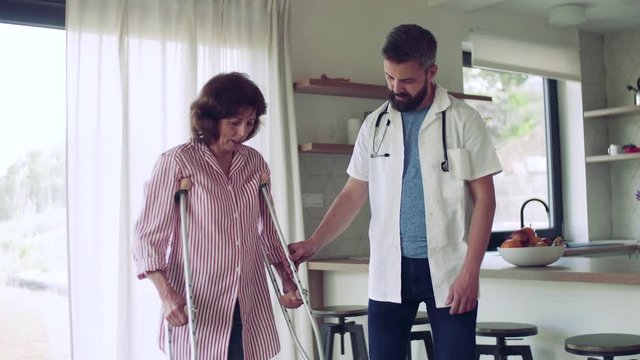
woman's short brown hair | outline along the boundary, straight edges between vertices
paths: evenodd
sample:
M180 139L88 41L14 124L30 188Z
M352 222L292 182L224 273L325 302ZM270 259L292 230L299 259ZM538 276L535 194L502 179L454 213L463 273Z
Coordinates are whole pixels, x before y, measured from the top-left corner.
M198 97L190 106L191 132L194 139L207 145L219 139L219 123L223 119L235 116L244 108L250 108L255 109L256 122L253 128L247 137L247 141L255 135L260 125L260 117L266 113L266 105L263 94L257 86L246 74L235 72L219 74L210 79L202 88Z

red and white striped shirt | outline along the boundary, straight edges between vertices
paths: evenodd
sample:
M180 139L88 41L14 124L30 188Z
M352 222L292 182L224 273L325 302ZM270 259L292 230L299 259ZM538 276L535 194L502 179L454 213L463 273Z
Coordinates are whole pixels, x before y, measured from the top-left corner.
M239 300L243 329L243 344L245 359L268 359L274 357L280 349L266 278L263 257L263 248L270 263L281 262L285 256L267 208L259 192L260 174L269 171L268 166L260 154L252 148L242 145L235 151L228 178L224 173L208 147L202 143L190 142L171 149L161 155L155 166L150 179L146 182L141 214L135 225L134 259L140 280L148 271L163 270L176 291L185 289L179 223L179 209L173 197L179 188L179 179L186 177L194 184L187 196L187 208L194 303L196 308L196 335L200 359L226 359L235 302ZM173 351L175 360L188 359L190 351L187 325L173 329ZM160 348L164 350L165 339L163 318L160 327Z

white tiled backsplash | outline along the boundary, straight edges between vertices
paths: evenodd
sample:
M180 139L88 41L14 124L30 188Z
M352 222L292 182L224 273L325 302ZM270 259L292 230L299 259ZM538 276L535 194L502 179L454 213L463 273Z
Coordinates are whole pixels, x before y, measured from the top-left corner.
M304 207L303 212L305 235L308 238L320 223L323 217L346 182L348 178L346 171L350 159L349 155L302 154L300 158L301 190L303 194L313 194L316 198L318 194L322 194L323 207ZM349 256L360 257L369 255L368 229L370 216L369 202L367 202L361 211L344 233L322 250L316 257L321 258L328 258Z
M626 89L627 85L635 85L640 75L640 28L603 35L580 33L581 63L584 110L633 105L633 94ZM590 240L605 239L631 239L640 237L640 202L636 201L634 195L640 187L640 160L625 161L587 165L587 185L589 232ZM585 119L585 151L587 155L605 154L607 146L612 143L640 145L640 115L636 114L632 116L615 117L608 120L598 119Z

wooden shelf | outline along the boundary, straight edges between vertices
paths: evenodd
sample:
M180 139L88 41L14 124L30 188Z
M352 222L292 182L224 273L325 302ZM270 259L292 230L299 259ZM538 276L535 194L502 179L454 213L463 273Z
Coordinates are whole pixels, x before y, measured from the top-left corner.
M624 153L626 154L612 155L604 155L586 156L586 163L596 163L609 162L620 161L633 160L640 159L640 153Z
M353 149L354 145L344 144L316 143L305 143L299 145L298 148L299 153L316 154L344 154L348 155L352 154Z
M610 108L600 109L588 111L584 112L584 119L590 118L594 118L611 117L625 115L633 114L635 113L640 114L640 106L634 105L626 106Z
M351 97L381 99L388 99L388 90L386 86L382 85L376 85L360 83L334 79L327 79L307 78L294 82L294 92L299 93ZM464 99L486 101L492 101L492 98L487 96L471 95L453 92L448 92L453 96L460 99Z

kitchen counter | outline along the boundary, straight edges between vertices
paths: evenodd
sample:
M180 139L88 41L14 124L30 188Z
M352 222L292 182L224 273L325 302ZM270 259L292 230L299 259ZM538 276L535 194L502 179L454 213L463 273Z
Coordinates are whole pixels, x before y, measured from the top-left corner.
M508 263L495 251L486 252L483 262L480 275L487 278L551 281L565 281L595 283L607 283L640 285L640 260L631 255L638 250L638 245L617 245L607 249L603 246L597 246L598 249L590 248L569 248L565 250L567 254L551 265L542 267L517 267ZM333 271L364 272L368 271L368 258L341 258L339 259L313 260L308 262L308 271ZM630 253L629 258L611 258L603 257L591 258L580 257L576 255L591 254L602 254L607 252L624 253Z
M533 323L538 326L539 334L526 340L532 347L534 358L553 360L574 358L564 351L564 338L587 332L622 332L637 333L640 322L640 313L637 309L640 302L640 262L637 244L567 248L567 254L551 265L542 267L516 267L503 260L497 252L486 252L480 273L481 289L478 321L508 321ZM346 304L366 305L368 301L368 258L359 257L308 261L310 298L312 307L325 305ZM425 360L423 352L413 352L416 360ZM591 258L578 255L608 255ZM367 318L356 320L366 326ZM490 340L480 337L478 341L482 343Z

